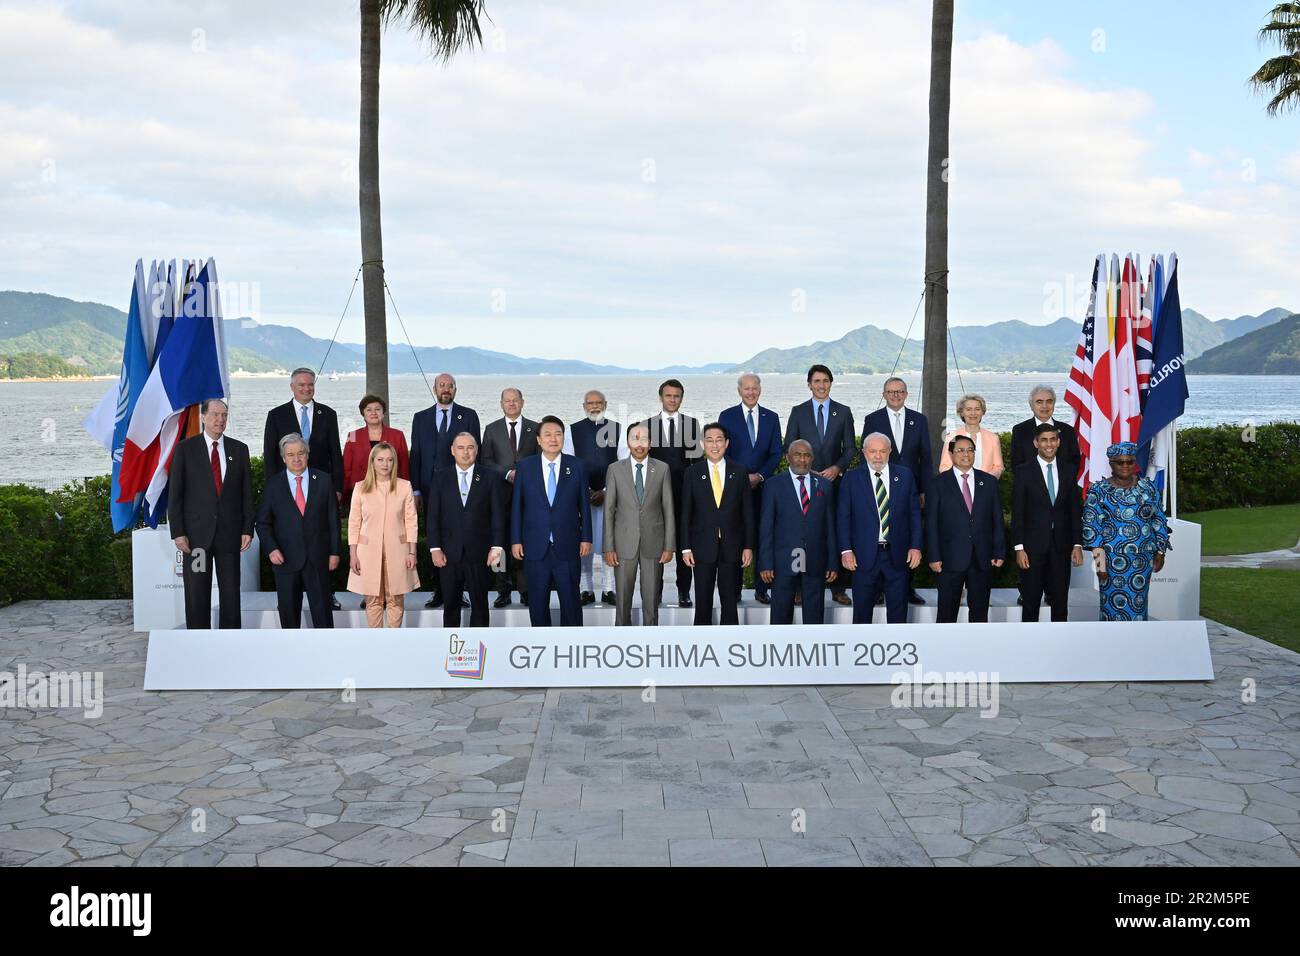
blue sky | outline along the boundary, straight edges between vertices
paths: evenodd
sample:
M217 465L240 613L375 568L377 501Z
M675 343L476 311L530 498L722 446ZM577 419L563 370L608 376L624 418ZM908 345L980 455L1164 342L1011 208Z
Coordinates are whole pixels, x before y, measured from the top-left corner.
M381 96L381 181L387 278L416 344L471 345L520 354L644 366L741 360L765 347L802 345L871 323L903 333L918 299L923 256L929 4L915 0L772 0L658 3L491 0L487 45L441 67L399 29L385 36ZM356 202L357 18L353 0L321 0L306 18L299 3L0 0L0 286L125 305L135 258L216 256L227 294L226 312L330 335L360 261ZM1038 3L958 0L952 129L950 321L956 324L1081 318L1093 257L1099 252L1180 252L1183 303L1217 319L1300 302L1300 115L1270 118L1244 80L1268 54L1255 39L1269 2ZM359 294L341 336L362 339Z

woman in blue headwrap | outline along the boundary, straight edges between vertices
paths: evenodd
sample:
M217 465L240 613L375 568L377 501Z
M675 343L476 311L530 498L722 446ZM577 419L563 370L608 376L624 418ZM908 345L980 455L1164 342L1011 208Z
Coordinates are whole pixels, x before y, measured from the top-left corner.
M1092 483L1086 497L1082 519L1083 546L1093 551L1098 570L1102 620L1147 620L1147 597L1151 576L1162 569L1170 541L1167 519L1160 506L1159 493L1149 480L1136 474L1136 445L1130 441L1108 446L1107 453L1113 476Z

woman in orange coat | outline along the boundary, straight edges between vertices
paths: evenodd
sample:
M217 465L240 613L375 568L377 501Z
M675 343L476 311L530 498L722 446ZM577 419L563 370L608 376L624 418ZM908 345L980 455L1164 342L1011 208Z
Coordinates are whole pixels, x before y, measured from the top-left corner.
M385 401L379 396L367 394L360 401L359 410L366 425L347 434L343 450L343 466L344 478L343 491L344 501L350 501L353 487L365 479L371 450L382 441L389 444L395 449L398 478L409 479L409 453L404 435L399 429L385 425L383 421L387 410Z
M383 627L386 610L388 627L401 627L404 613L404 594L420 587L416 570L417 518L410 482L397 476L396 451L391 445L381 441L370 452L366 477L353 488L348 524L351 571L348 582L348 591L365 595L368 626Z
M956 412L963 425L945 435L938 471L942 472L952 467L952 461L946 445L952 438L964 435L972 439L976 447L975 467L992 475L999 480L1004 470L1000 438L998 434L980 425L987 412L987 405L982 396L970 394L962 397L956 404Z

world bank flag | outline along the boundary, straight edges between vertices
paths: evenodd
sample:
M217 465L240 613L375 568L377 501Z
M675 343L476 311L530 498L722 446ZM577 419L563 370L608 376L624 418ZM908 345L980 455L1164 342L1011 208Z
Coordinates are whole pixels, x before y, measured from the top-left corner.
M1154 331L1152 369L1139 439L1139 466L1163 486L1160 480L1169 460L1173 423L1184 413L1188 392L1184 356L1184 345L1176 257L1171 255L1168 270L1168 279Z

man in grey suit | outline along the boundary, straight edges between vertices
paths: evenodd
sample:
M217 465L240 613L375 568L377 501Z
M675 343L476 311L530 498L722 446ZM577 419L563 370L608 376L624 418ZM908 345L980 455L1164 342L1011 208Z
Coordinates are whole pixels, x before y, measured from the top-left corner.
M643 422L629 427L626 437L629 456L610 465L607 471L604 506L604 562L614 568L616 593L616 625L630 625L633 589L639 572L643 625L657 625L657 598L663 566L671 559L676 548L676 521L669 469L666 463L650 458L650 430Z
M490 423L484 429L477 463L500 472L506 483L506 511L509 516L513 488L515 463L520 459L540 453L537 439L538 423L523 416L524 398L520 389L508 387L501 391L500 401L503 417ZM493 606L499 609L510 605L514 581L519 575L519 564L506 548L502 566L496 573L496 588L499 594ZM521 602L527 605L527 592L520 585Z
M826 365L815 364L807 372L807 384L812 397L807 401L791 409L784 441L787 452L792 442L801 439L808 441L813 450L812 471L831 482L837 497L841 479L857 452L852 409L829 398L834 376ZM837 563L826 570L838 572L831 587L833 601L844 606L851 606L852 602L846 591L851 575Z

